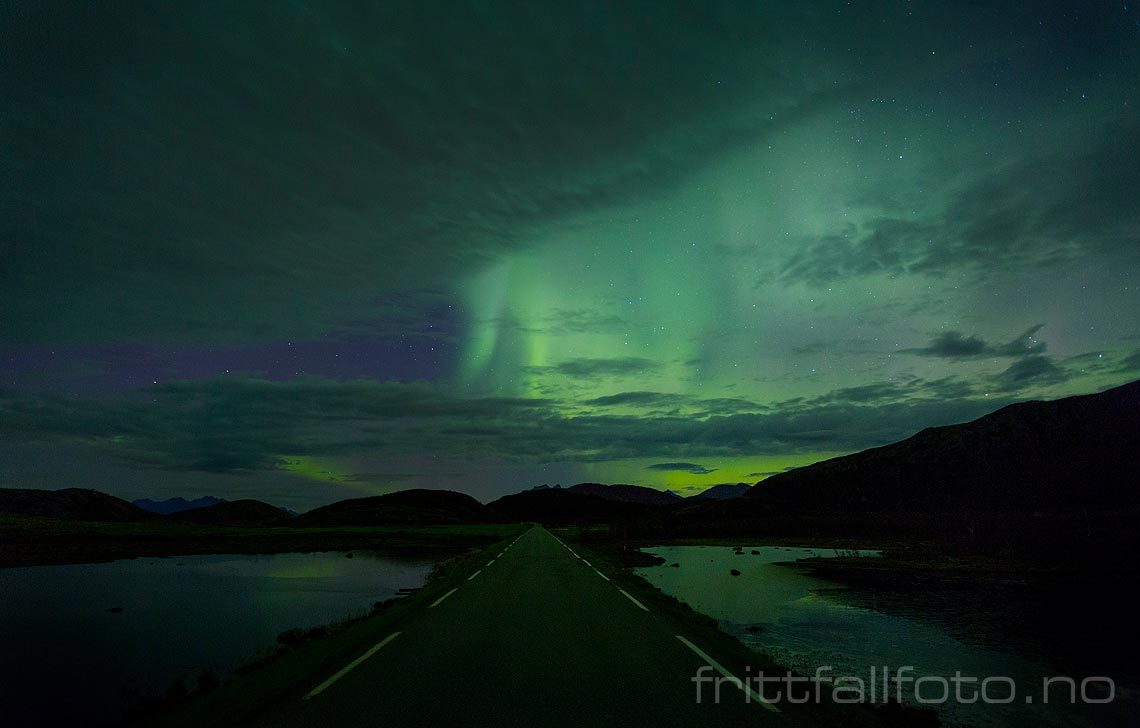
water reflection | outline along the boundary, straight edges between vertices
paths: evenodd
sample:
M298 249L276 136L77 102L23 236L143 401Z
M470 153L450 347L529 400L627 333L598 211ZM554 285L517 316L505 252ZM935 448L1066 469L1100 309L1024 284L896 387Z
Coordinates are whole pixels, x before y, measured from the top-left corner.
M810 557L852 555L873 558L877 553L789 547L747 547L739 552L727 547L681 546L643 549L666 560L663 565L638 569L639 573L658 588L719 621L722 628L753 648L801 674L813 674L818 666L831 666L836 674L861 676L866 680L871 667L913 665L915 674L949 677L960 671L964 676L1010 676L1021 689L1017 701L1007 705L965 705L951 702L939 708L939 719L950 725L1089 725L1115 725L1137 714L1136 694L1124 685L1117 685L1117 699L1109 706L1068 706L1026 704L1024 698L1041 686L1043 677L1057 674L1042 664L1006 651L965 644L946 633L942 627L919 619L894 616L842 602L840 586L777 564Z
M374 602L395 596L400 588L421 586L434 563L426 559L399 559L356 551L352 559L339 552L261 555L215 555L136 559L108 563L0 569L0 635L5 649L0 665L0 702L10 724L72 724L114 721L143 696L162 693L180 678L192 686L204 671L222 674L275 648L276 635L287 629L325 624L368 611Z

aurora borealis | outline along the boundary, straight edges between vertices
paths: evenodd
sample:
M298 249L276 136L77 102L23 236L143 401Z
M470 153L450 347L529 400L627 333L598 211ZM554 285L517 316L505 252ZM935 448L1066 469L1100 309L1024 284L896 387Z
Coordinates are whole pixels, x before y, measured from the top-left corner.
M300 509L351 496L415 486L460 489L484 499L545 482L631 482L691 492L715 483L755 480L817 459L896 441L924 427L971 419L1012 401L1096 391L1140 375L1140 9L1121 2L933 3L514 3L16 3L0 7L0 487L92 487L126 497L253 497Z

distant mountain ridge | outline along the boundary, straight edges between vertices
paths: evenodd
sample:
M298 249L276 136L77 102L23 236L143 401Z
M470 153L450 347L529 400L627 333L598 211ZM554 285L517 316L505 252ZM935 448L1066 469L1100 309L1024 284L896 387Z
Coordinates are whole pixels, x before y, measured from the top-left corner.
M187 509L171 514L169 518L176 521L204 525L218 525L248 527L254 527L288 525L294 520L294 516L282 509L261 501L249 499L242 499L233 501L220 501L213 505Z
M132 500L133 504L147 511L163 515L167 515L193 509L209 507L225 502L227 500L210 496L204 496L189 501L181 497L173 497L161 501L157 501L147 498Z
M581 483L567 488L553 487L540 487L504 496L488 504L490 508L515 521L534 521L548 524L629 522L648 514L666 511L684 502L683 498L672 492L642 486L618 484Z
M57 490L21 489L0 489L0 514L16 515L63 520L118 522L141 521L160 517L124 500L95 490L74 488Z
M632 520L649 510L656 510L657 506L641 503L609 499L582 490L576 491L571 488L549 488L528 490L504 496L488 504L489 508L511 520L521 522L537 522L549 525L561 525L575 523L609 523Z

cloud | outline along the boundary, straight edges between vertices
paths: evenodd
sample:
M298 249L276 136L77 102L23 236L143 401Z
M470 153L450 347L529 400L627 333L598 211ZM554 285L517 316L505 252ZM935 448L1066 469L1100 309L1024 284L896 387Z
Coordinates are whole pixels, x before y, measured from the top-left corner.
M674 462L670 463L660 463L647 466L647 469L651 470L677 472L685 472L696 475L703 475L715 472L716 468L710 469L698 464L683 462Z
M1140 348L1123 359L1120 364L1119 371L1124 372L1130 372L1140 370Z
M782 31L789 21L823 45L839 47L846 30L807 10L705 4L700 8L652 3L569 5L537 12L531 3L507 1L489 9L476 2L454 2L444 14L425 4L406 8L298 6L292 9L198 5L109 7L76 23L72 17L29 8L7 18L10 63L0 80L7 183L0 190L0 239L5 240L5 265L0 266L0 338L29 341L152 339L223 340L314 336L347 321L367 320L375 296L453 285L472 271L551 232L576 228L579 218L668 189L716 157L842 101L861 81L836 82L848 70L872 76L894 67L889 53L872 42L865 51L834 56L826 74L797 61L801 44Z
M1006 369L994 378L996 386L1003 391L1016 391L1031 385L1046 386L1062 383L1068 380L1071 376L1067 371L1056 365L1050 357L1039 355L1032 355L1020 359L1014 362Z
M776 471L764 471L749 473L744 477L766 477L790 471L801 466L785 466L782 470Z
M583 402L584 406L599 408L622 407L626 408L678 413L683 411L694 416L706 416L714 414L729 414L743 412L754 412L768 410L767 406L743 398L706 398L680 394L645 391L631 391L594 398Z
M1013 400L1004 397L941 399L928 381L911 383L908 396L896 401L858 402L843 394L775 407L768 411L701 415L619 415L592 413L566 415L567 403L554 400L496 397L464 398L437 386L359 381L341 382L308 377L284 382L231 378L161 385L124 399L76 399L47 394L32 397L10 394L0 399L0 435L14 442L81 442L100 449L109 457L141 467L212 472L251 472L280 468L287 458L368 455L372 460L430 454L434 458L495 458L512 462L606 461L626 458L673 457L661 463L703 467L690 458L857 450L902 439L923 427L972 419ZM1048 381L1049 371L1012 371L1005 376L1020 383Z
M896 276L909 273L940 277L959 270L982 278L1004 270L1023 270L1067 264L1092 256L1124 256L1133 260L1140 231L1140 212L1130 192L1140 187L1140 128L1115 123L1104 126L1082 143L1042 152L1035 150L973 178L957 189L948 181L937 182L949 199L941 209L916 216L883 214L818 237L807 239L781 262L779 276L787 282L804 282L818 287L848 277L883 273ZM945 343L963 346L967 352L976 343L968 339Z
M558 335L565 334L610 332L627 330L631 323L618 316L587 309L557 309L544 322L546 326L546 333Z
M928 347L917 349L903 349L902 353L912 353L924 356L930 356L946 358L963 358L980 356L986 353L989 349L988 345L982 340L973 336L966 338L960 333L956 331L948 331L934 338Z
M679 406L690 402L691 398L685 395L644 391L633 391L599 397L586 401L585 405L600 407L626 406L643 407Z
M829 403L844 403L863 404L892 399L897 399L905 393L905 386L892 382L885 382L873 384L841 388L833 390L825 395L808 400L814 404Z
M926 347L899 350L900 352L923 356L952 359L965 359L991 356L1010 357L1019 357L1040 354L1046 350L1046 344L1036 340L1035 335L1045 324L1038 324L1031 327L1007 343L998 345L991 345L975 335L967 337L960 332L951 330L935 336Z
M841 387L813 397L797 397L776 404L775 410L796 410L827 407L866 406L924 399L951 401L966 399L975 394L975 386L960 377L950 376L932 380L914 376L903 376L896 380L851 387Z

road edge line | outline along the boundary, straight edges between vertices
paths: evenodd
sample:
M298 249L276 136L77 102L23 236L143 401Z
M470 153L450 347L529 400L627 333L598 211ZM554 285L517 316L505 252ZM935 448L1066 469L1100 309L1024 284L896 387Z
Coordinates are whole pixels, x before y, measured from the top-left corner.
M437 606L454 593L458 591L458 587L452 589L436 600L428 607L429 609Z
M620 592L628 599L641 609L648 612L649 610L648 608L623 589L618 586L618 591Z
M375 645L362 655L354 660L308 693L302 698L305 700L311 699L325 690L373 655L402 633L400 631L396 631Z
M777 713L781 712L778 707L766 700L754 690L690 641L678 633L675 637L709 665L723 676L729 679L748 696L750 702L755 702L766 709Z

